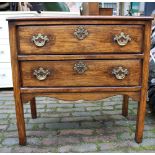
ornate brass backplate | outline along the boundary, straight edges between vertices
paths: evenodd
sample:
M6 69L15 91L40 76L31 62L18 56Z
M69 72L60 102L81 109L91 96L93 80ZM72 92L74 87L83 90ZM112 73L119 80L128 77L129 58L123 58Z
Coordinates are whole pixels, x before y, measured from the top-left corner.
M119 35L115 35L114 40L115 42L116 40L119 46L123 46L127 45L128 42L132 40L131 39L129 35L125 35L124 31L123 33L122 31Z
M31 39L34 44L38 47L43 47L46 43L47 41L48 43L49 39L47 36L40 33L39 33L36 35L32 36L32 39Z
M85 62L80 61L74 65L74 71L75 71L79 74L83 74L88 68L86 64L83 63Z
M117 67L112 69L112 74L115 75L116 79L121 80L123 80L126 76L126 75L130 74L129 73L128 69L125 68L121 66L119 66Z
M81 40L85 39L88 35L89 34L88 31L83 27L85 26L79 26L75 29L74 33L75 37L80 40Z
M34 70L33 72L33 76L34 74L38 80L41 81L45 80L47 77L47 76L51 74L49 70L47 69L43 69L42 67L38 67L40 68Z

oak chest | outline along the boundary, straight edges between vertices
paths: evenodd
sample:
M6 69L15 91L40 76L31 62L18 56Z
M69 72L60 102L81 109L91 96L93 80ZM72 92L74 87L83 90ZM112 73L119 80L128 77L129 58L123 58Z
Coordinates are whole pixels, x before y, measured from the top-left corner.
M81 16L77 17L50 17L12 18L8 19L9 23L12 65L13 75L14 92L16 104L17 123L19 135L19 143L22 145L26 144L26 136L23 109L23 103L29 101L31 106L32 118L36 118L36 109L35 96L47 96L65 100L77 100L81 99L86 100L96 100L120 94L124 96L122 111L123 116L127 116L128 112L128 98L130 97L138 102L138 106L136 134L135 138L136 142L141 143L143 134L146 100L149 56L150 44L151 17L106 17Z

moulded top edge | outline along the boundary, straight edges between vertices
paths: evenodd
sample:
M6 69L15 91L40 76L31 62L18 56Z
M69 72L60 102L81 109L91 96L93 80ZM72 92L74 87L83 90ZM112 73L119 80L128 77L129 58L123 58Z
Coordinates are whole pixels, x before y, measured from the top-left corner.
M47 21L52 20L75 20L73 19L78 20L84 20L88 19L87 20L91 19L96 20L153 20L153 17L149 16L44 16L39 15L35 16L30 16L32 17L28 16L14 17L10 17L5 20L10 21L34 21L49 20Z

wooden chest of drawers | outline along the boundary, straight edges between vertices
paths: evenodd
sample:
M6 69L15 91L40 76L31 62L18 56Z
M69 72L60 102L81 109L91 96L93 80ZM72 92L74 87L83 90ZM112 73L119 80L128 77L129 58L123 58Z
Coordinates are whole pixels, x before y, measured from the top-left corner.
M124 99L122 109L122 114L127 117L128 111L128 96L139 102L138 103L137 123L135 140L139 143L142 141L146 102L147 85L150 44L151 17L103 17L83 16L81 17L43 17L21 18L12 18L8 19L9 23L11 50L11 55L13 75L14 92L16 104L17 123L19 135L19 143L23 145L26 144L26 136L23 109L23 103L29 101L31 106L32 118L36 118L36 109L35 96L47 96L65 100L77 100L81 99L86 100L96 100L120 94L124 96Z

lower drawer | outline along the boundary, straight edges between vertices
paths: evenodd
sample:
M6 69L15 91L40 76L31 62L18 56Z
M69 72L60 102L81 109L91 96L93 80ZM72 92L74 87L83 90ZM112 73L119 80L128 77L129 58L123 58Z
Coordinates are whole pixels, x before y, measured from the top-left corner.
M141 61L139 60L83 60L79 61L73 60L69 60L71 61L22 61L20 65L21 70L22 86L25 87L49 87L51 86L55 87L70 86L136 86L141 85Z

